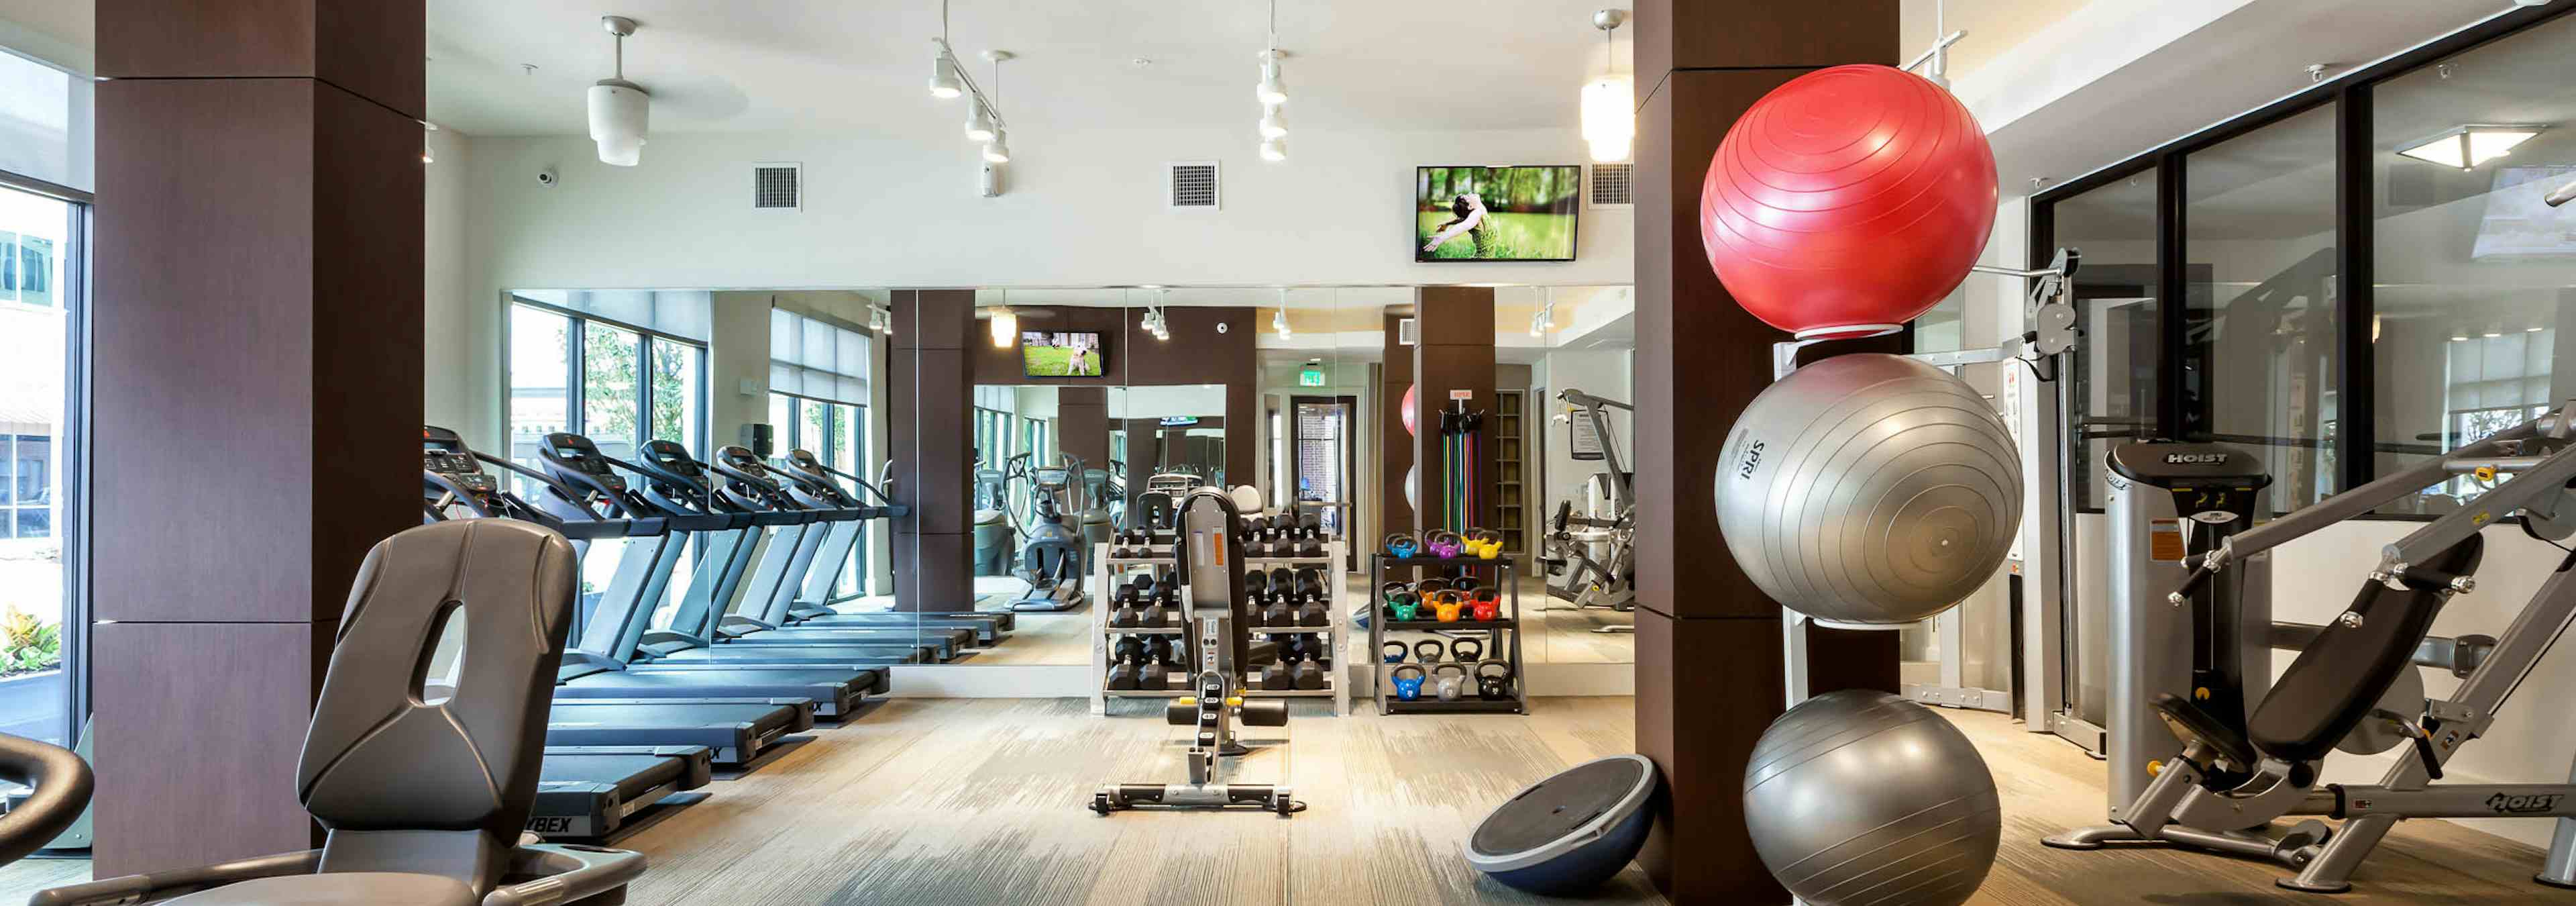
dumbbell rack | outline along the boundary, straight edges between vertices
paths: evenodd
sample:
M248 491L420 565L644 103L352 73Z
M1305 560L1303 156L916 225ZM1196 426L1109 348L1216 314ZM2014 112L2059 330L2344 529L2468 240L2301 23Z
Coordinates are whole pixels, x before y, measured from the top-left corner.
M1527 677L1522 656L1520 613L1516 570L1509 556L1496 559L1419 557L1399 558L1380 552L1372 555L1369 584L1369 643L1364 654L1370 666L1373 692L1381 714L1434 713L1527 713ZM1493 701L1471 696L1452 701L1437 700L1426 687L1423 697L1412 701L1398 700L1388 676L1394 666L1383 662L1383 644L1389 631L1483 633L1487 657L1507 661L1512 672L1512 696ZM1395 621L1388 619L1382 598L1388 570L1415 568L1490 570L1503 593L1502 618L1494 620L1425 620ZM1473 664L1465 665L1471 671L1467 682L1474 684Z
M1161 628L1114 627L1108 624L1115 609L1110 603L1114 587L1133 567L1176 567L1173 556L1110 558L1110 544L1096 544L1091 562L1096 564L1089 579L1093 614L1092 650L1095 681L1092 685L1091 710L1094 715L1106 714L1106 701L1111 698L1175 698L1192 694L1189 688L1114 690L1107 688L1113 639L1125 635L1174 635L1186 646L1188 630L1175 611L1172 626ZM1283 629L1283 634L1325 634L1332 662L1325 672L1325 688L1315 690L1268 690L1258 688L1258 671L1238 679L1247 698L1331 698L1336 717L1349 714L1349 683L1342 680L1349 648L1346 591L1338 566L1344 553L1342 541L1327 541L1324 557L1246 557L1244 567L1247 571L1315 566L1325 572L1327 626ZM1268 627L1248 625L1243 630L1255 637L1269 633ZM1169 532L1157 532L1156 544L1168 544ZM1186 665L1173 675L1187 676Z

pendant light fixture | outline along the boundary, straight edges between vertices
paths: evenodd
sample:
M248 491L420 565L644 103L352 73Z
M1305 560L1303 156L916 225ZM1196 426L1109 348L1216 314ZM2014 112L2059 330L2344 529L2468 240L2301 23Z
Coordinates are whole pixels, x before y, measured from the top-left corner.
M1613 32L1626 21L1627 12L1616 8L1597 11L1592 20L1594 27L1603 33L1605 41L1604 69L1602 74L1586 83L1581 92L1582 133L1589 146L1592 160L1605 163L1627 160L1631 152L1634 134L1634 92L1632 75L1616 72Z
M598 158L604 164L632 167L638 164L648 128L650 95L644 88L622 78L622 39L634 33L638 26L634 19L614 15L601 17L602 26L615 38L615 69L613 77L596 82L587 92L589 136L596 142Z
M1262 106L1262 113L1257 123L1257 131L1262 140L1258 150L1263 161L1278 162L1286 159L1285 138L1287 132L1281 107L1287 100L1279 62L1287 55L1278 49L1276 22L1276 0L1269 0L1268 40L1261 54L1260 78L1256 85L1256 99Z

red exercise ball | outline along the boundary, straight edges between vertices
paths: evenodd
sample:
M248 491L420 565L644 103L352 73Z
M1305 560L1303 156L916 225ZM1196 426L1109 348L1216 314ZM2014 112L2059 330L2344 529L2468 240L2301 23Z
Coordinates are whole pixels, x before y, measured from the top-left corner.
M1709 262L1737 303L1764 322L1804 339L1881 334L1921 314L1959 285L1986 245L1997 210L1997 175L1992 149L1970 112L1948 90L1911 73L1880 65L1844 65L1812 72L1782 85L1755 103L1731 128L1711 161L1701 200L1701 235Z
M1418 385L1411 385L1407 390L1401 400L1400 409L1400 420L1409 435L1418 434L1417 425L1416 404Z

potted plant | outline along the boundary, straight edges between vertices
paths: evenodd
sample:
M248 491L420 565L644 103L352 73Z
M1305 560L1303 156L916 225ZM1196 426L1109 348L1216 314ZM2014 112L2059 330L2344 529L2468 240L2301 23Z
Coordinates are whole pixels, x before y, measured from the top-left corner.
M48 623L11 605L0 611L0 731L25 735L30 726L59 722L66 702L63 680L60 624Z

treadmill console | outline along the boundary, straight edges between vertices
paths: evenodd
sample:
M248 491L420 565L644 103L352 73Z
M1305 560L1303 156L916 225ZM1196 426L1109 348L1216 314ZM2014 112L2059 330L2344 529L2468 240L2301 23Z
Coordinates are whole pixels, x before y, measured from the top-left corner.
M680 477L692 479L704 479L704 474L698 463L686 448L676 442L667 440L654 440L647 442L642 451L642 464Z
M478 502L488 506L495 503L494 496L501 490L496 479L485 472L458 435L447 429L425 426L423 440L424 470L437 475L478 498Z
M583 481L605 488L610 494L621 493L627 489L623 477L617 474L592 442L584 436L560 432L547 435L543 442L544 458L557 472L571 472Z
M1069 481L1069 474L1067 470L1062 468L1042 468L1034 470L1033 477L1034 483L1042 488L1052 489L1066 486Z

